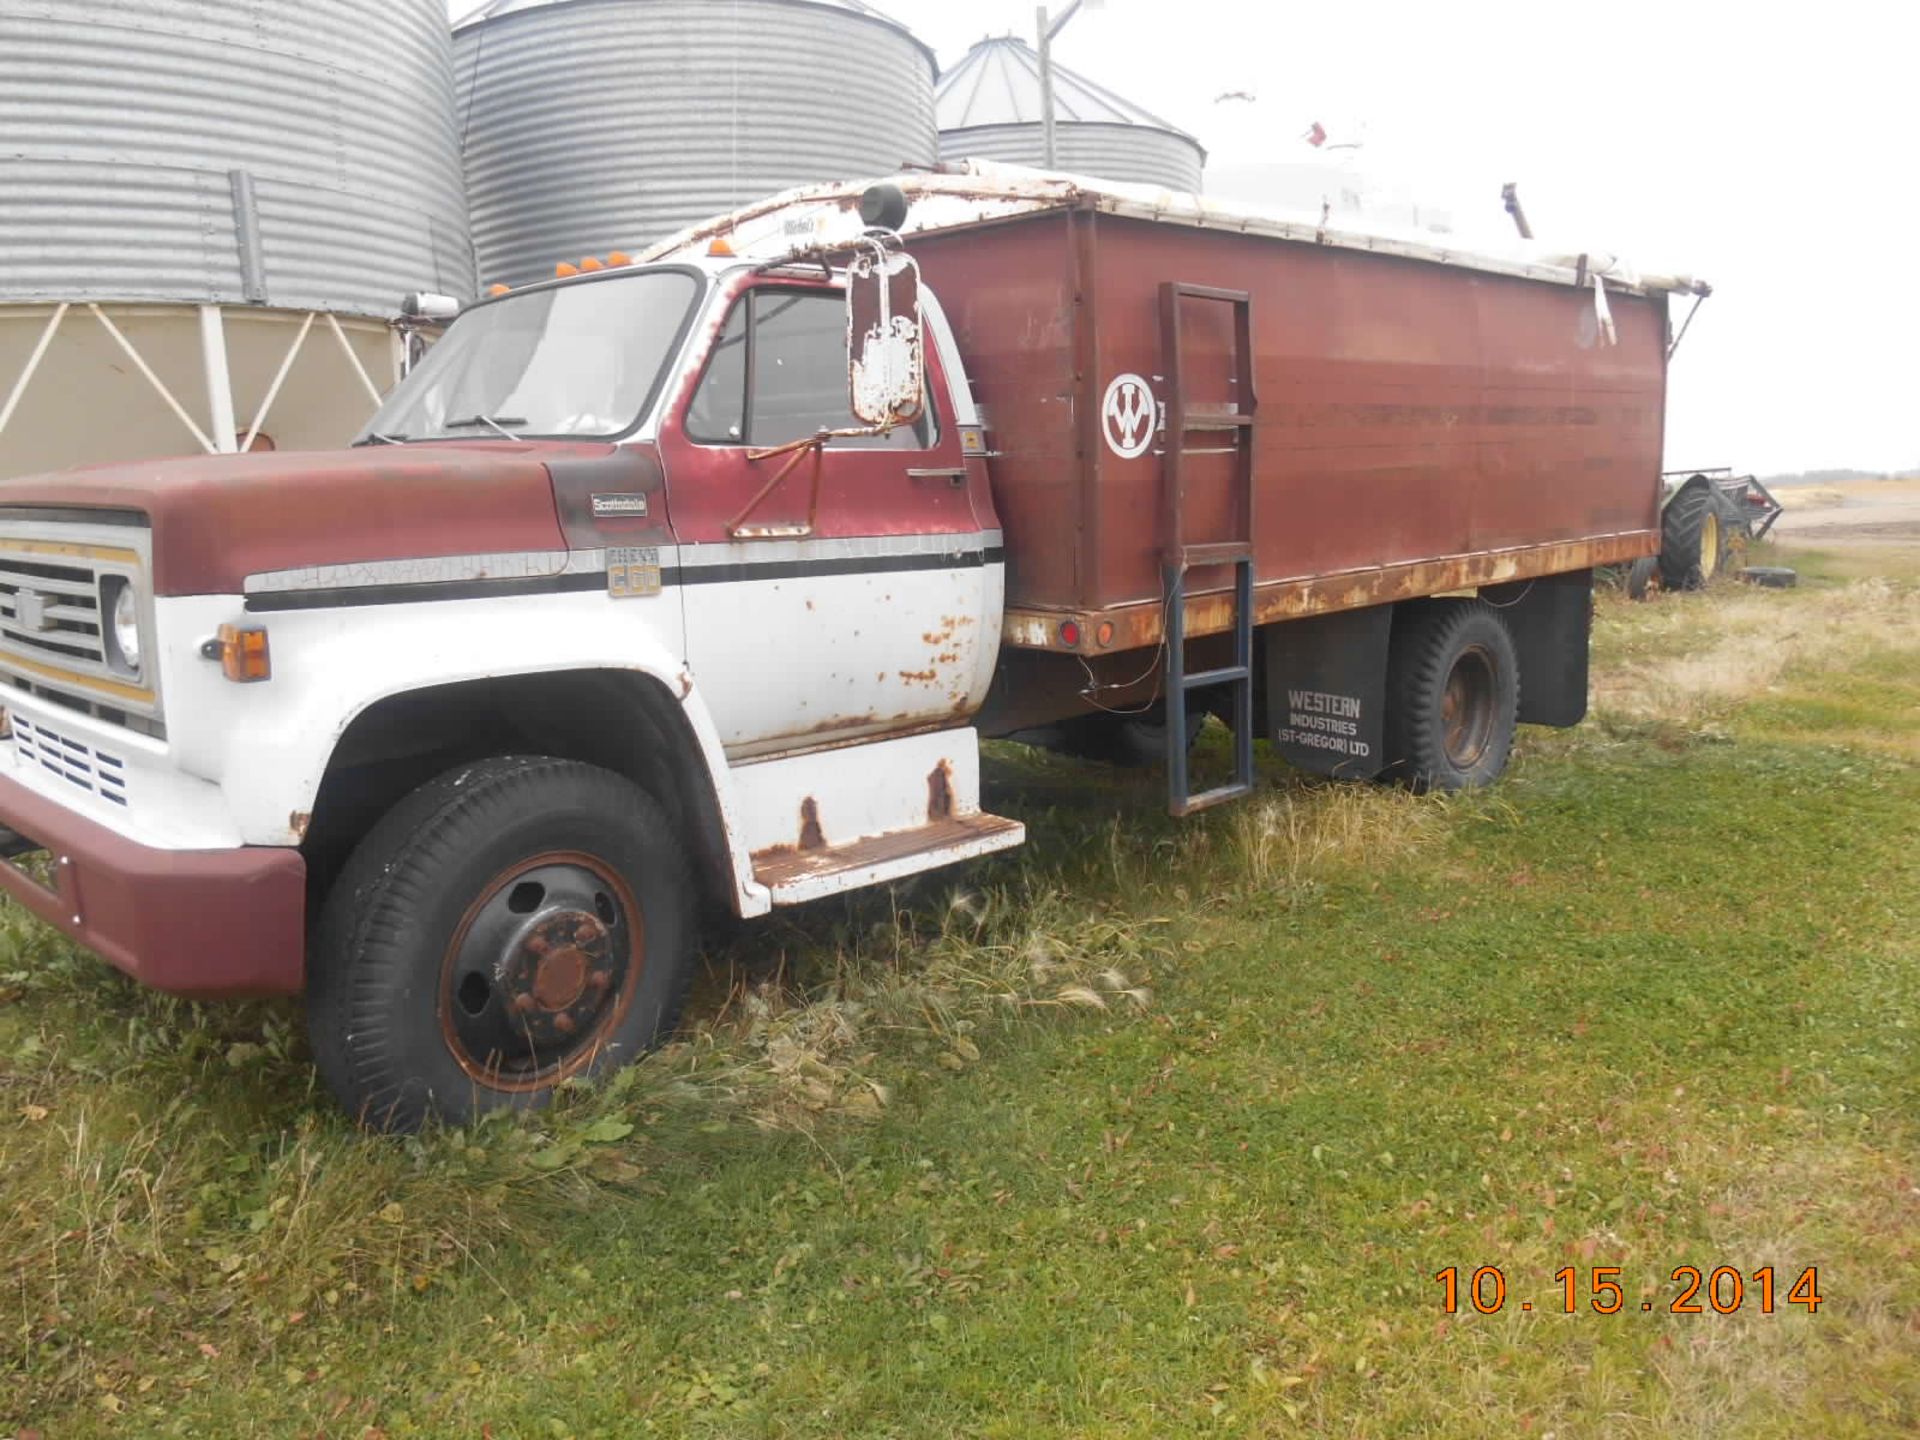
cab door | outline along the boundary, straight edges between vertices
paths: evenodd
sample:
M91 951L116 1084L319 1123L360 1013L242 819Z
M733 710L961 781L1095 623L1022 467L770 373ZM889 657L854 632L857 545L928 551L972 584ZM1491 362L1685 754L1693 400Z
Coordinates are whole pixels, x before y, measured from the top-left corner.
M982 462L965 458L937 356L929 356L928 406L920 421L887 434L804 443L820 431L856 427L849 402L845 297L836 286L767 280L735 289L697 379L664 418L660 438L684 592L687 660L730 754L770 753L824 741L958 722L983 702L997 646L1003 561Z

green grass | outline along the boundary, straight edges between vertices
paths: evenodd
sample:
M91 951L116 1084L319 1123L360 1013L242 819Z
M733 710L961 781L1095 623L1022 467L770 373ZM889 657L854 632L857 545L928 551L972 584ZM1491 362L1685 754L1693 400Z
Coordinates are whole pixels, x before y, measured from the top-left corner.
M1452 800L1306 782L1273 769L1259 803L1177 824L1156 815L1157 780L994 746L989 803L1030 820L1033 844L999 861L806 912L716 945L683 1042L545 1118L399 1142L354 1133L316 1096L291 1007L191 1007L144 994L8 910L0 992L0 1425L69 1435L1229 1435L1886 1436L1920 1427L1913 1319L1920 1237L1920 796L1911 576L1860 595L1839 575L1787 594L1720 593L1600 607L1598 716L1575 732L1526 732L1512 778L1489 794ZM1667 1315L1673 1268L1820 1269L1819 1312ZM1726 646L1805 625L1821 643L1783 646L1743 692L1716 663L1697 692L1678 682ZM1442 1315L1436 1270L1502 1266L1510 1298L1499 1315ZM1561 1266L1621 1266L1625 1312L1558 1314Z

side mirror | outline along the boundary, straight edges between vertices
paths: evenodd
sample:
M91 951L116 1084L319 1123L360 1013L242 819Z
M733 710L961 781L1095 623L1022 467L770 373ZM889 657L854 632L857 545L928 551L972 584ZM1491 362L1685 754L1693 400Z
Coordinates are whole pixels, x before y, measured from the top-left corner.
M848 356L851 412L860 423L884 429L917 421L925 407L924 346L917 263L888 238L868 236L847 268Z

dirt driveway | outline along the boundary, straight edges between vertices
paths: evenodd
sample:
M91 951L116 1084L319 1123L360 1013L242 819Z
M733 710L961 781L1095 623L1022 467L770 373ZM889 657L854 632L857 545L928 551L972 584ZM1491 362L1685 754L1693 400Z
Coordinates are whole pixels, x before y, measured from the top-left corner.
M1815 495L1783 487L1777 495L1789 508L1774 527L1773 537L1787 545L1814 547L1895 544L1909 545L1920 541L1920 478L1889 481L1853 482L1842 486L1824 487Z

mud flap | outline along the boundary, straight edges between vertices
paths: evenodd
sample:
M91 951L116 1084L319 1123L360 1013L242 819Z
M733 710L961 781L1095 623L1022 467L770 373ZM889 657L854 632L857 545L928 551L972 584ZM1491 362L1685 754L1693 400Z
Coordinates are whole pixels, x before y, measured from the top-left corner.
M1589 641L1592 615L1592 570L1581 570L1481 589L1481 598L1498 611L1514 642L1519 672L1519 722L1569 728L1585 718L1588 700Z
M1349 779L1371 778L1382 770L1386 678L1393 606L1383 605L1296 620L1263 627L1261 657L1262 692L1258 728L1289 763L1311 772Z

